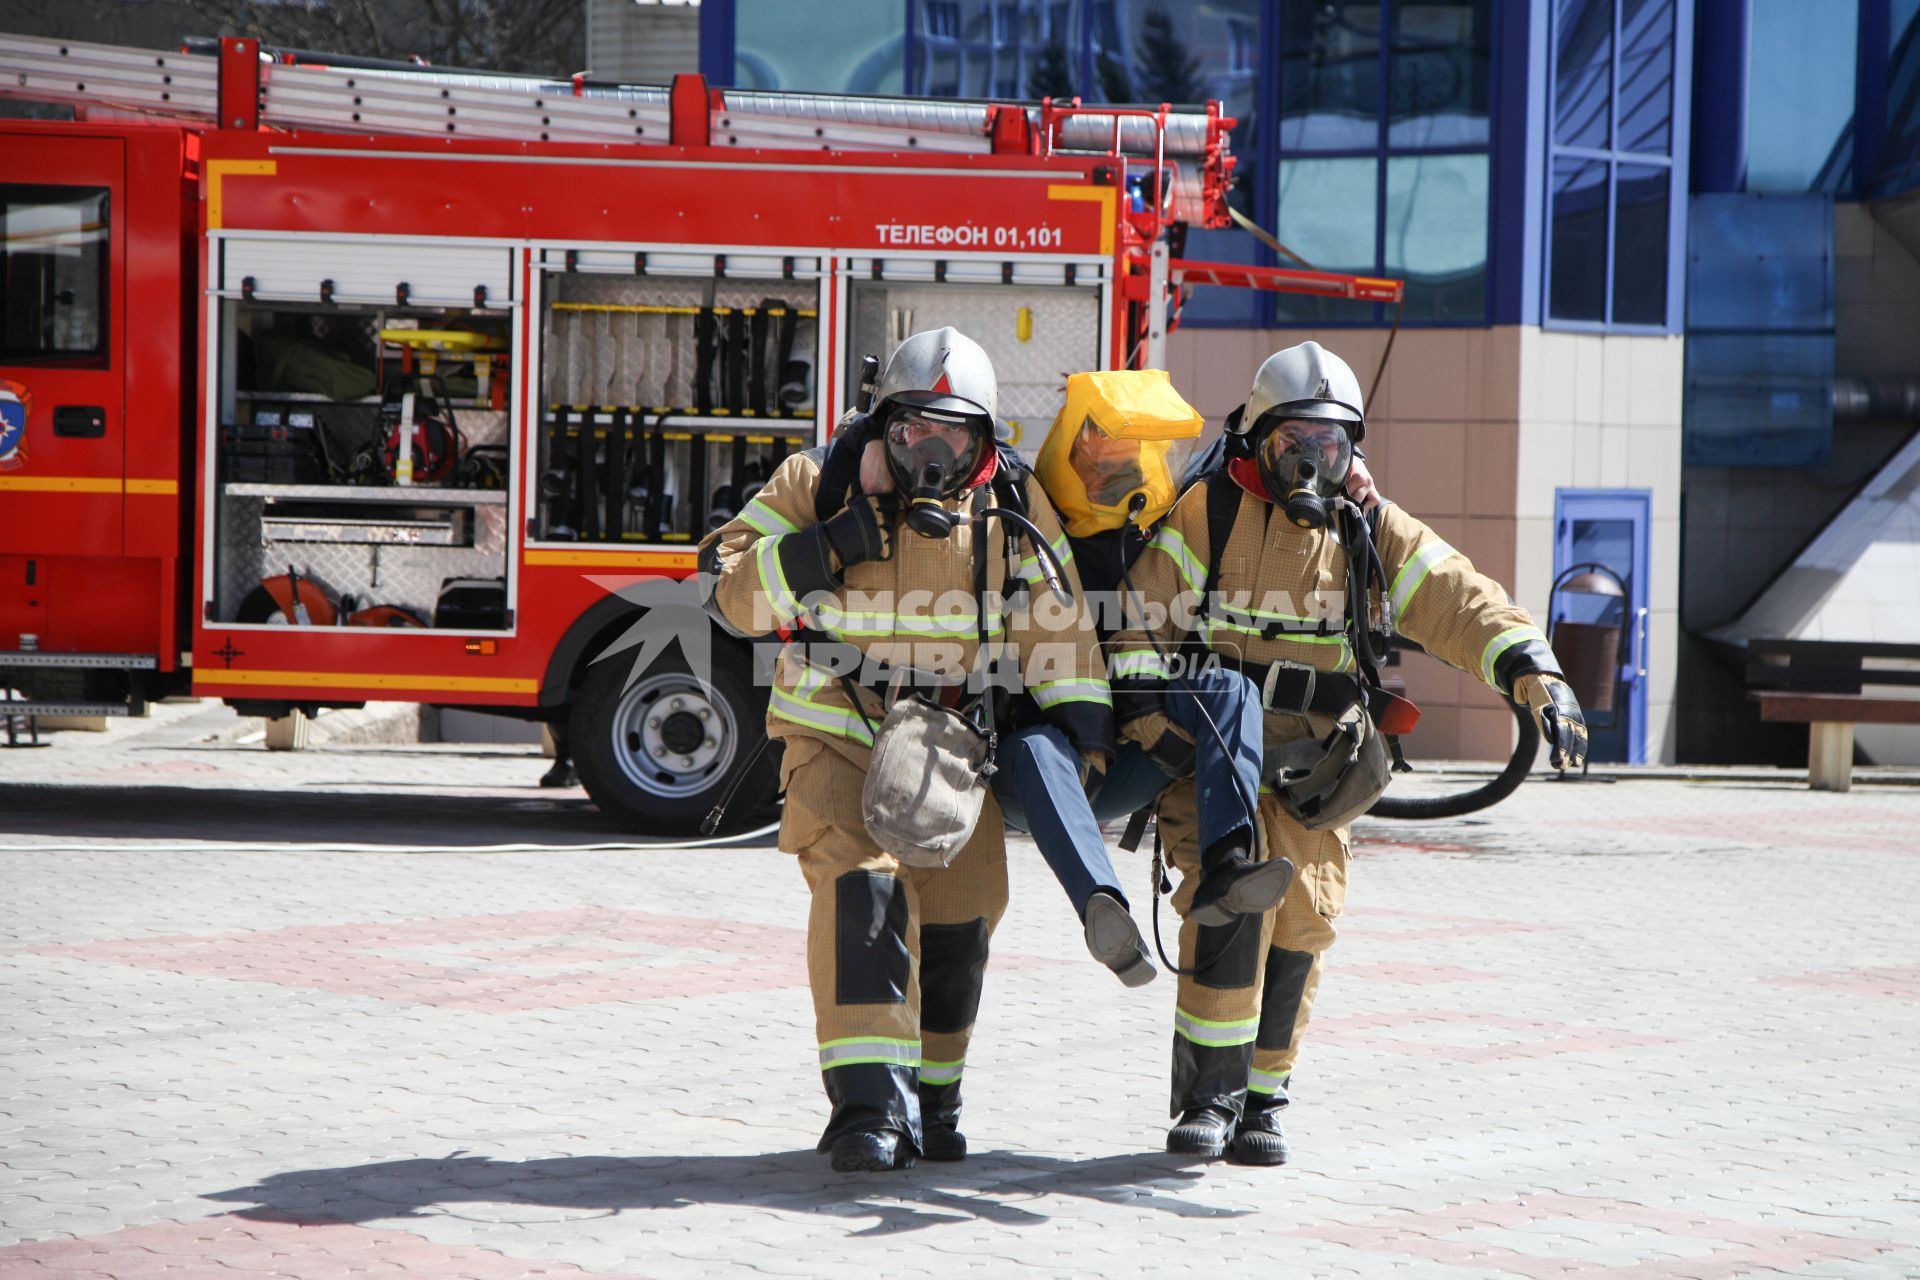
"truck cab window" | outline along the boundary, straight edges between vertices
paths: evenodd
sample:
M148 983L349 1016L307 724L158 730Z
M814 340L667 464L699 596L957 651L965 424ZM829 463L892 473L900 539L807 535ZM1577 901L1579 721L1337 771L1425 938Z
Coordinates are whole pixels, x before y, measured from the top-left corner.
M109 196L105 188L0 185L0 332L0 359L10 363L104 357L106 333Z

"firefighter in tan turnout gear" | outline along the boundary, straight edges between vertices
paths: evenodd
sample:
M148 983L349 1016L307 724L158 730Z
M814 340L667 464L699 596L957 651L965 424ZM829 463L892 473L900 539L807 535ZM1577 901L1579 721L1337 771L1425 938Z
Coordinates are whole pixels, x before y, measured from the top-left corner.
M908 866L878 845L863 819L863 790L889 691L910 689L946 706L971 707L980 633L972 510L1024 501L1027 516L1060 556L1071 555L1054 512L1038 484L1028 484L995 445L996 381L985 351L954 329L911 335L891 356L879 381L868 427L878 429L892 483L880 494L869 478L823 475L824 448L789 457L739 515L701 544L700 563L710 614L735 633L758 634L798 626L780 655L769 705L768 732L784 741L782 849L797 855L811 894L808 955L819 1055L831 1116L819 1145L839 1171L905 1168L916 1158L959 1160L967 1149L957 1126L962 1075L994 929L1008 900L1003 818L990 795L969 838L945 867ZM1051 589L1033 540L1009 541L1017 522L994 517L980 542L988 563L987 644L1002 670L1015 659L1027 693L1081 755L1083 776L1106 767L1114 749L1111 700L1094 629L1068 568L1071 601Z
M1543 634L1502 589L1420 521L1388 502L1364 518L1340 496L1365 423L1360 385L1342 359L1309 342L1274 354L1260 367L1247 402L1228 423L1238 445L1225 469L1188 490L1134 567L1154 634L1136 628L1117 635L1108 654L1122 736L1150 747L1172 729L1163 710L1171 664L1215 660L1250 677L1265 707L1265 779L1258 805L1265 857L1291 859L1296 877L1278 907L1217 925L1196 918L1194 898L1215 851L1199 847L1194 781L1177 782L1160 798L1159 825L1183 881L1176 895L1182 962L1174 1027L1170 1151L1261 1164L1284 1164L1288 1153L1279 1118L1349 883L1349 821L1372 803L1388 776L1379 727L1370 722L1356 646L1370 643L1361 630L1388 611L1392 626L1440 659L1525 702L1540 720L1554 767L1576 767L1585 756L1587 730ZM1379 565L1351 578L1348 552L1363 557L1370 527ZM1349 602L1364 596L1368 616L1350 626Z

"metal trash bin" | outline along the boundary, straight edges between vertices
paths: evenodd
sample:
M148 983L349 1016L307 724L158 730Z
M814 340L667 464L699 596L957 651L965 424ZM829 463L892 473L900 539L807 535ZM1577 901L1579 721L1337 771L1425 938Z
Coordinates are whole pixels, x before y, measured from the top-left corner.
M1623 642L1626 607L1626 586L1614 572L1599 564L1581 564L1566 570L1554 584L1547 607L1552 621L1549 642L1562 667L1564 678L1586 712L1611 717L1616 709L1620 667L1626 660ZM1600 610L1601 622L1576 622L1554 617L1554 601L1562 592L1608 598Z

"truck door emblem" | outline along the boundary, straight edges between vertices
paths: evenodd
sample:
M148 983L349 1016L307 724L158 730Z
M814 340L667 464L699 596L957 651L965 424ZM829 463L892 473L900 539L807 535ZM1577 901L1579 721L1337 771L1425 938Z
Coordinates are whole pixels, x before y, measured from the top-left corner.
M0 472L20 470L26 462L24 437L31 404L31 394L25 386L8 380L0 379Z
M225 640L222 648L213 651L213 655L223 659L227 670L232 668L234 659L240 656L244 656L244 651L239 651L233 645L232 640L229 635Z

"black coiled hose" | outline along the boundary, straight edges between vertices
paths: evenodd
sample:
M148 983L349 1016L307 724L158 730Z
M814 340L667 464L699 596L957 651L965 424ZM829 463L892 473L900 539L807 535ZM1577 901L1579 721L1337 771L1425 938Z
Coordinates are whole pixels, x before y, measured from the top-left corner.
M1368 812L1368 816L1393 819L1426 820L1455 817L1487 808L1511 795L1531 772L1538 754L1540 739L1538 726L1528 708L1508 700L1519 726L1519 738L1514 753L1501 773L1483 785L1457 794L1434 797L1395 797L1390 794L1383 795Z

